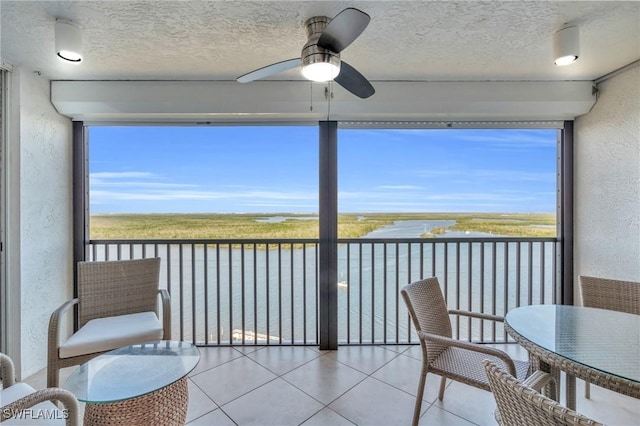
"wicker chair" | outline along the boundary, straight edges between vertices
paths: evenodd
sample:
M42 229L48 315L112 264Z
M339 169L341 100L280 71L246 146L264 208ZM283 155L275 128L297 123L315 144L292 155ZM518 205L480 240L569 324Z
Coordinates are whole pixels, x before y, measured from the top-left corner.
M66 390L58 388L51 388L36 390L27 384L15 382L15 371L13 362L7 355L0 353L0 376L2 384L0 390L0 420L4 425L31 424L41 424L45 425L64 424L68 426L75 426L79 424L79 410L77 400L73 394ZM62 403L64 410L61 410L54 404L58 402Z
M555 401L540 394L538 390L549 381L553 381L550 375L541 371L537 371L524 382L520 381L489 360L484 360L484 365L491 389L497 404L497 409L495 413L496 420L500 426L529 426L586 425L603 425L559 404Z
M488 358L503 366L516 377L525 378L530 370L527 362L513 360L504 352L498 349L452 338L450 315L457 315L493 321L503 321L502 317L486 314L454 310L448 310L437 278L433 277L409 284L400 291L406 304L419 337L422 350L423 364L417 394L413 418L413 425L418 425L427 373L433 373L441 376L439 399L443 400L447 378L489 391L489 386L482 362Z
M595 308L605 309L640 315L640 283L592 277L588 276L580 276L580 289L583 306ZM585 383L585 397L590 399L590 384L587 380Z
M102 353L128 345L161 339L170 340L171 332L170 298L167 290L158 290L159 284L160 258L144 259L97 262L79 262L77 267L78 281L78 297L65 303L54 312L50 319L48 336L48 360L47 383L49 388L58 386L60 368L81 364ZM78 305L78 330L64 342L61 338L61 325L62 315L75 305ZM158 293L161 297L163 322L158 319Z

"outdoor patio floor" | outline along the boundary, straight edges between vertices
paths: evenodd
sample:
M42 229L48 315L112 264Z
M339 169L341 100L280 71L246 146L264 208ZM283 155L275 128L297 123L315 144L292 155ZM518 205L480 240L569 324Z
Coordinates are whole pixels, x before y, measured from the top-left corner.
M336 351L320 351L315 347L252 347L214 347L200 348L201 360L189 377L190 390L187 425L324 425L410 425L420 367L421 352L419 346L387 346L342 346ZM496 425L493 415L495 404L491 393L449 381L443 402L437 400L439 376L428 375L420 425ZM584 399L584 382L578 379L577 402L578 411L594 419L610 425L640 425L640 401L593 386L591 399ZM518 359L526 359L525 350L514 344L496 345ZM45 369L25 381L40 389L46 385ZM74 368L63 370L62 385L66 377Z

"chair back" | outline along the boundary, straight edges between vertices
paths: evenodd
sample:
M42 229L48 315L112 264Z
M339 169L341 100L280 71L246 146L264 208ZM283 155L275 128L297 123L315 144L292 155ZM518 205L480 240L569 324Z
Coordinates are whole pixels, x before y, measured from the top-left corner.
M640 283L636 282L624 281L586 276L580 276L580 288L583 304L583 306L617 311L640 315Z
M14 364L11 358L7 355L3 353L0 353L0 389L7 388L15 384L15 369ZM0 400L0 405L2 402Z
M484 360L484 364L490 387L495 399L498 410L496 418L501 426L529 426L582 425L603 425L559 404L555 401L544 396L535 390L527 386L489 360Z
M157 313L160 264L160 258L111 261L79 262L77 266L78 280L78 315L79 327L85 325L89 320L106 317L152 311Z
M401 289L401 294L406 304L416 331L435 334L447 337L452 337L452 331L450 319L446 303L441 290L437 277L433 277L414 282ZM427 362L432 362L446 347L430 342L426 342L421 338L421 343L427 354Z

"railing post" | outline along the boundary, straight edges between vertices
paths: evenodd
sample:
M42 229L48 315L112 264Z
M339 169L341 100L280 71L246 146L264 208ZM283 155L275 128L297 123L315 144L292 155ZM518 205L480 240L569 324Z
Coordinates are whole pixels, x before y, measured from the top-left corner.
M338 319L337 310L337 170L337 121L321 121L319 125L319 345L322 350L337 350Z

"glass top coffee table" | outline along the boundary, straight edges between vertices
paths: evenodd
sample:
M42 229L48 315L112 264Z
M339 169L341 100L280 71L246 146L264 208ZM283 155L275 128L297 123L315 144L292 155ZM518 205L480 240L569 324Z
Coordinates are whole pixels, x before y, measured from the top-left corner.
M98 356L82 365L68 377L64 387L73 393L79 401L86 402L84 425L130 424L145 425L172 425L185 423L188 400L187 374L193 370L199 361L200 356L198 348L188 342L170 341L154 341L120 348Z

